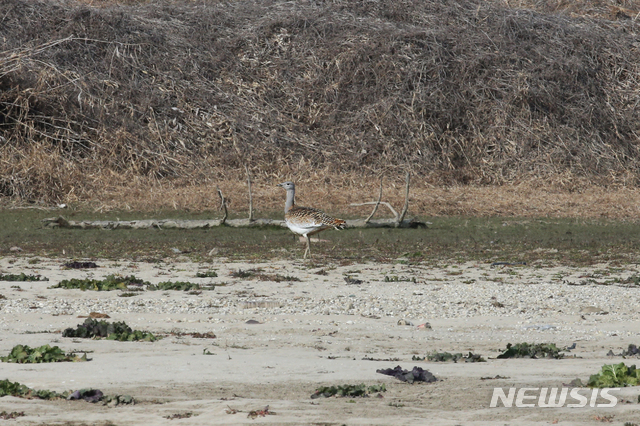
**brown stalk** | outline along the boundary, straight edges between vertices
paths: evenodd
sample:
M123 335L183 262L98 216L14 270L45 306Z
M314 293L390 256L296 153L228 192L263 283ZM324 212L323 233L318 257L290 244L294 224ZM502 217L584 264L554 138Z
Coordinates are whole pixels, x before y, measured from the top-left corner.
M244 166L246 172L248 185L249 201L249 221L251 222L254 220L253 215L253 207L252 194L252 190L251 175L248 168L246 164Z
M221 200L221 204L220 207L224 212L223 218L221 220L221 224L225 223L228 216L227 205L227 203L225 197L224 197L222 192L218 186L217 188L217 192Z
M403 209L400 215L397 219L395 227L399 227L403 220L408 210L409 202L410 175L411 176L410 172L407 172L406 175L405 197L405 201Z
M372 217L373 217L377 210L381 202L383 190L383 176L381 176L380 179L380 185L379 196L373 210L369 216L365 219L364 223L369 223Z

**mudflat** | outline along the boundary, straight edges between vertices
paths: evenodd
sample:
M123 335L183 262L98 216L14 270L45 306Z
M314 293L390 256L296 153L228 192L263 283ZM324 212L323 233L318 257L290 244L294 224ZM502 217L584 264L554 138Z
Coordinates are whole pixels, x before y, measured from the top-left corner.
M195 424L358 424L399 425L590 424L638 422L637 386L611 392L619 400L614 408L591 407L529 408L489 408L494 389L560 387L579 377L584 383L605 364L624 362L630 366L636 360L606 355L611 349L615 354L640 341L636 265L602 264L576 267L472 262L367 262L343 265L329 261L321 263L279 260L244 262L220 258L202 263L179 257L151 263L92 259L99 267L88 269L67 269L62 266L71 259L11 256L0 258L1 273L40 275L49 281L22 282L0 281L0 356L6 356L15 345L57 345L66 352L86 352L90 361L31 364L1 363L1 377L37 390L72 391L91 387L109 395L132 395L136 404L112 406L82 401L0 398L0 411L24 413L15 424L120 425ZM200 291L138 291L99 291L51 288L66 279L102 279L112 274L139 278L153 284L169 281L198 283L207 288ZM61 337L63 329L77 327L91 312L109 315L108 322L123 321L133 328L163 337L155 342L129 342ZM563 359L496 359L509 343L554 343L565 350ZM385 385L386 390L363 397L310 398L320 386ZM375 371L399 366L410 371L415 365L433 373L439 381L409 384ZM429 362L425 355L442 352L480 354L487 362Z

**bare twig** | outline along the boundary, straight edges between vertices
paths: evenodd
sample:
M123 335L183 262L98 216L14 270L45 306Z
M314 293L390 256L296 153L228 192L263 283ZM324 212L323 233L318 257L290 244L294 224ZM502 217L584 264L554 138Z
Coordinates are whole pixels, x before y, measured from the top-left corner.
M224 224L228 216L227 205L226 200L222 193L222 192L219 187L217 187L217 191L219 196L221 200L221 206L220 208L224 210L224 215L221 221L222 224Z
M397 211L389 204L391 203L380 201L375 202L355 203L351 203L350 206L361 206L368 205L381 204L387 206L393 214L396 221L397 223L398 221L399 215Z
M380 187L379 196L374 208L370 215L365 219L365 223L369 223L372 217L373 217L377 210L380 204L382 198L383 186L383 176L381 176L380 179Z
M248 168L246 164L244 166L246 171L248 184L249 200L249 221L254 221L253 214L252 191L252 189L251 176Z
M405 203L402 211L399 218L397 218L396 227L399 227L403 220L408 210L409 202L410 175L411 176L410 172L407 172L406 177L405 198Z

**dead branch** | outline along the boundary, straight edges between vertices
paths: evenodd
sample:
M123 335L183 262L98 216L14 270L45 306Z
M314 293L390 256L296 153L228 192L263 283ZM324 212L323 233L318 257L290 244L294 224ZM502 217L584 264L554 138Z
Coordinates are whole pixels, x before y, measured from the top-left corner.
M409 203L409 196L410 180L410 176L411 176L410 172L407 172L406 175L405 199L405 203L402 211L399 218L398 218L396 223L396 227L399 227L401 222L403 221L408 209Z
M380 204L382 198L383 188L383 176L381 176L380 179L380 187L379 196L374 208L370 215L365 219L365 223L369 223L369 222L376 212Z
M45 227L50 228L81 229L181 229L206 229L226 225L234 227L271 226L276 225L284 226L283 220L263 219L259 219L249 222L248 219L236 219L226 220L222 219L204 220L153 219L125 221L82 221L66 220L63 216L48 218L42 220Z
M89 220L83 221L68 220L61 216L42 219L43 227L57 229L171 229L206 229L225 225L233 227L287 226L283 220L277 219L259 218L249 222L248 218L238 219L187 220L169 219L149 219L125 221L93 221ZM386 228L398 227L396 219L389 218L366 222L362 219L346 220L348 228ZM399 228L415 228L426 227L425 223L415 220L405 220L400 223ZM380 204L388 204L384 202Z
M252 191L252 187L251 176L248 168L246 164L244 165L246 172L248 184L249 200L249 221L254 221L253 214Z
M379 200L374 202L355 203L351 203L350 206L361 206L368 205L381 204L387 206L393 214L394 216L394 220L399 223L399 215L397 211L387 202L384 202ZM365 223L369 223L369 218L365 219Z
M222 219L221 220L221 224L225 223L228 216L227 205L226 200L222 193L222 192L219 187L217 187L217 191L219 196L221 200L221 205L220 209L223 209L224 213L224 215Z

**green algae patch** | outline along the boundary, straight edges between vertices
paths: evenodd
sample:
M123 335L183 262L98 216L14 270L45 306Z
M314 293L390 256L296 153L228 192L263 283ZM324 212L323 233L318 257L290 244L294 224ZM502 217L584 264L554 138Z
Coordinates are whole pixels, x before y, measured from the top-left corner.
M108 340L127 341L141 341L152 342L159 339L151 333L138 330L134 330L124 322L116 322L110 323L106 321L89 318L83 324L79 324L76 329L68 328L62 332L62 337L83 338L104 338Z
M623 363L617 364L603 365L600 372L591 376L586 386L593 388L617 388L629 386L636 386L640 385L640 369L637 369L635 365L627 366Z
M0 357L0 361L12 363L38 363L61 362L80 362L87 361L86 353L81 356L72 353L66 354L62 349L57 346L52 347L47 344L36 348L32 348L26 345L15 345L8 356Z
M215 285L201 285L196 283L181 281L176 281L174 282L168 281L166 282L161 282L157 284L148 286L147 290L151 291L162 290L160 291L173 290L183 291L204 290L211 290L215 289Z
M360 384L358 385L349 385L327 386L316 389L315 393L311 395L312 399L323 397L327 398L332 396L341 397L367 397L369 394L385 392L387 387L383 384L379 385L366 386L365 384Z
M79 289L83 291L89 290L96 291L126 290L130 286L138 286L149 285L150 283L134 276L126 276L109 275L105 279L101 280L87 278L83 279L76 279L62 280L56 285L49 287L53 289L57 288L70 289Z
M505 352L497 356L498 359L513 358L530 358L534 359L541 358L560 359L564 357L564 355L558 347L553 343L532 344L530 343L520 343L513 345L509 343Z
M0 380L0 397L7 396L11 396L32 399L32 398L47 399L60 399L67 398L69 392L60 393L48 390L38 390L32 389L23 384L16 382L12 382L8 380Z
M21 282L29 282L44 281L48 281L48 278L37 275L21 273L19 274L0 274L0 281Z

